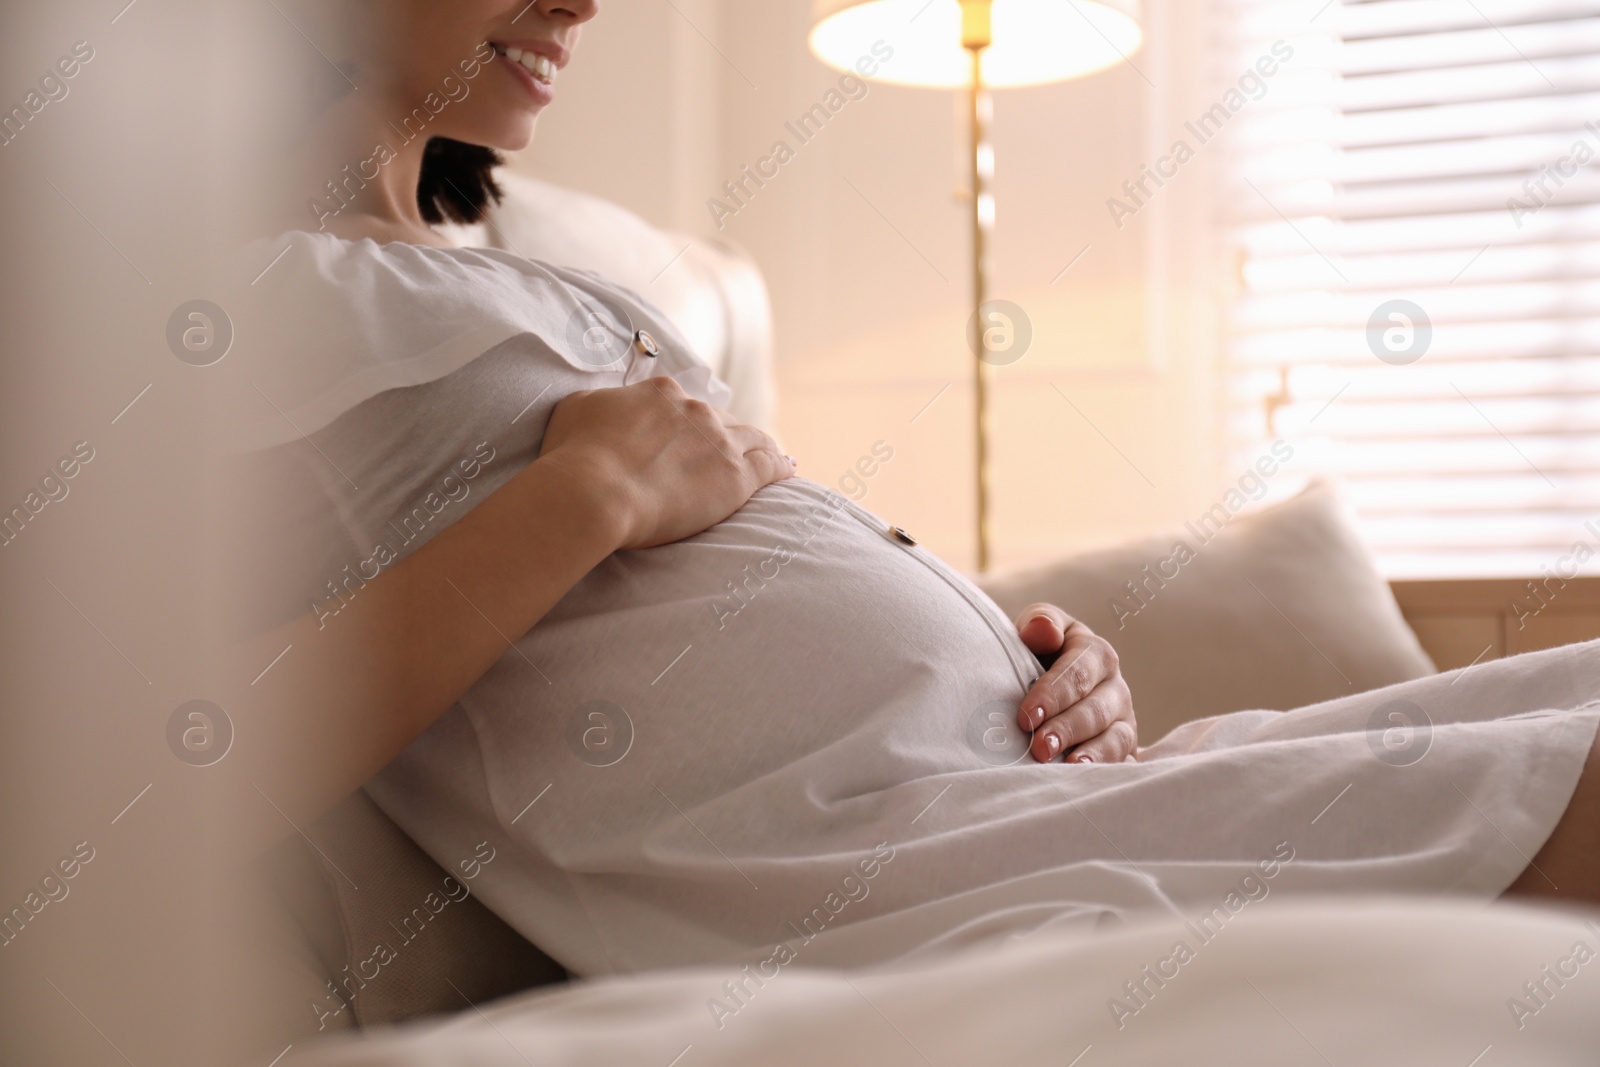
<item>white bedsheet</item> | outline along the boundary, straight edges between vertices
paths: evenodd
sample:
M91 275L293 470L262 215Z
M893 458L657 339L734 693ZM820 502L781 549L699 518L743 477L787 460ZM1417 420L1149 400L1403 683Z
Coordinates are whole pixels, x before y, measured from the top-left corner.
M1398 1067L1594 1064L1600 1058L1600 927L1591 916L1441 902L1306 903L1273 900L1203 946L1186 928L1160 920L1094 936L1035 935L1000 949L968 951L921 970L862 973L793 969L754 987L735 1015L718 1019L707 1003L725 998L726 970L692 970L586 983L569 989L515 997L432 1024L294 1051L282 1067L552 1067L872 1064L876 1067L1045 1067L1151 1067L1155 1065ZM1192 957L1151 978L1182 940L1191 943ZM1140 983L1146 992L1136 1002L1123 983ZM1543 983L1544 994L1532 997L1523 983Z

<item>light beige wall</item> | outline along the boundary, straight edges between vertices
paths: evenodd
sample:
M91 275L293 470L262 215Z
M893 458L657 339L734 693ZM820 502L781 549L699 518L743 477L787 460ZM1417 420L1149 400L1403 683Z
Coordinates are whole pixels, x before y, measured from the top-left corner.
M967 209L955 194L966 181L961 101L955 94L875 85L804 146L785 126L838 82L805 48L808 3L614 0L593 26L534 147L516 162L531 173L610 196L660 224L718 234L707 200L783 138L797 155L719 230L757 256L771 286L777 322L782 434L808 476L833 483L881 439L896 456L868 481L865 503L961 566L973 561L970 358L963 338L970 293ZM1207 94L1200 12L1150 0L1147 46L1128 64L1079 81L997 94L995 126L998 211L991 294L1021 304L1035 325L1034 346L1022 361L996 371L992 413L996 557L1002 568L1185 518L1212 502L1223 474L1216 459L1212 252L1204 223L1210 209L1208 147L1122 229L1112 223L1105 200L1163 151Z
M605 0L600 17L584 28L574 63L560 76L557 104L542 118L535 145L512 162L516 168L544 179L606 197L628 207L661 226L690 230L700 227L704 189L716 183L723 91L717 53L707 42L719 38L722 0Z

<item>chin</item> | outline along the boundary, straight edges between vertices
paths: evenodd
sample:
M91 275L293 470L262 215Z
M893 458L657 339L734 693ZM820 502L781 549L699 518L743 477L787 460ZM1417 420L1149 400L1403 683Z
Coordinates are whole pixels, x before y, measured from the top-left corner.
M474 142L504 152L516 152L527 148L534 140L537 122L537 113L524 116L520 116L479 138L474 138Z
M501 147L503 151L512 152L520 151L529 147L535 139L536 127L536 122L530 121L517 135L508 139Z

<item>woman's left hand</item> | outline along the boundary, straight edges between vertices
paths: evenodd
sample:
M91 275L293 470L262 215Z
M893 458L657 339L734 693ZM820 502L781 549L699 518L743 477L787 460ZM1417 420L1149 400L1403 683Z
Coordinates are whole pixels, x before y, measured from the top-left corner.
M1047 762L1065 753L1068 762L1116 763L1137 757L1137 726L1130 690L1121 674L1118 657L1112 645L1058 607L1043 603L1030 606L1017 617L1019 637L1035 655L1056 657L1047 672L1032 685L1019 708L1018 721L1023 730L1033 732L1030 751L1036 761Z

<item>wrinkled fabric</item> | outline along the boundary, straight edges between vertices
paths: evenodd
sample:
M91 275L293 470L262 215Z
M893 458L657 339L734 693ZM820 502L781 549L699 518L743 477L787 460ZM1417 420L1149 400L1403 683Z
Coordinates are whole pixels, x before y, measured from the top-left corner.
M1600 644L1520 657L1290 712L1239 712L1182 726L1130 764L1034 765L1014 720L1019 700L1041 669L995 604L930 552L893 535L888 522L818 484L798 477L763 489L724 523L671 546L613 554L584 579L429 730L366 786L378 805L445 868L487 841L498 855L473 887L488 907L575 974L592 975L719 961L860 966L1011 939L1046 927L1092 929L1156 911L1216 932L1272 895L1354 891L1449 892L1489 900L1513 881L1555 826L1574 788L1600 719ZM517 310L514 257L313 239L277 267L277 285L358 317L333 335L375 349L350 354L360 387L332 375L301 391L305 419L404 371L441 336L464 338L479 320L513 332L471 357L428 362L428 379L373 392L310 434L317 450L283 443L320 487L302 519L316 537L309 572L284 583L283 612L314 610L328 627L364 581L432 538L534 460L552 406L569 392L673 373L691 394L716 402L719 388L668 325L638 298L565 271L560 298L615 306L615 319L651 330L665 351L601 368L564 326L544 268L522 273L534 311ZM392 356L382 341L407 337Z

